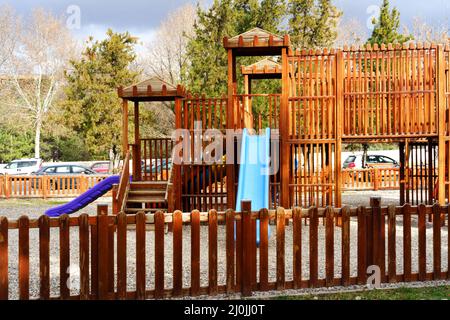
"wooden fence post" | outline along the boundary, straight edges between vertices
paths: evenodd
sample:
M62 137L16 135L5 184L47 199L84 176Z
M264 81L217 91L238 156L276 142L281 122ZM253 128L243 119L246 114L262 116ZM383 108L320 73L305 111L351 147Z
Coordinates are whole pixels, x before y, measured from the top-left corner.
M438 196L438 201L440 205L445 205L446 191L446 144L446 99L445 84L446 76L445 72L446 64L443 45L439 45L437 50L436 63L436 68L437 72L436 76L437 86L436 84L437 91L437 95L436 99L437 103L438 119Z
M109 274L109 269L108 265L109 259L109 252L108 248L109 242L108 213L108 205L98 205L97 210L97 248L98 260L97 265L98 293L98 300L108 300Z
M5 195L6 199L9 199L11 195L11 190L10 177L7 175L6 174L4 178L5 184Z
M372 257L368 266L372 265L376 265L380 267L382 274L382 278L383 280L385 275L384 272L385 249L384 240L385 220L382 214L381 209L381 197L372 197L370 200L370 205L372 209L372 217L368 220L372 220L372 231L368 230L372 237L372 238L367 241L368 246L372 247L370 251L372 253Z
M114 215L118 215L120 211L119 205L117 199L118 190L119 186L116 184L114 184L112 190L112 214Z
M251 242L253 238L251 234L252 227L251 206L251 201L242 201L241 206L241 216L242 226L241 230L242 234L242 253L241 251L242 259L241 258L242 264L241 271L242 269L241 282L241 292L242 296L252 296L252 277L251 270L254 270L251 266L252 260L252 256L251 251L253 246Z
M373 178L373 185L374 191L378 191L379 189L379 180L380 176L379 171L377 168L372 168Z

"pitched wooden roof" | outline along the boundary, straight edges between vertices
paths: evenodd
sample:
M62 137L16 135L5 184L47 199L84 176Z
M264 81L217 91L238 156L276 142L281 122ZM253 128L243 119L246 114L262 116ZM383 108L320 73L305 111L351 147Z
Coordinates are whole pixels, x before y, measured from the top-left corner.
M247 75L281 75L282 71L282 65L269 58L267 58L248 66L242 66L242 74Z
M168 101L173 100L178 97L183 98L185 95L185 91L183 87L179 85L175 86L165 81L158 77L155 76L140 82L136 84L125 88L121 87L118 90L119 97L133 101Z
M238 55L246 56L244 55L279 55L281 48L288 48L290 45L290 39L288 35L280 36L269 32L260 28L254 28L244 33L231 38L225 37L223 42L226 49L234 49Z

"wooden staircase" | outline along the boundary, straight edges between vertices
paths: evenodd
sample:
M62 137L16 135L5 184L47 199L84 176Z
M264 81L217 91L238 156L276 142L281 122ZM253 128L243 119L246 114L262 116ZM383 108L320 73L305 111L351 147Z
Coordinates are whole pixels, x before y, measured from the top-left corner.
M167 212L168 210L167 192L168 188L168 182L131 182L124 203L124 212L128 214L135 214L139 212L152 213L159 211Z

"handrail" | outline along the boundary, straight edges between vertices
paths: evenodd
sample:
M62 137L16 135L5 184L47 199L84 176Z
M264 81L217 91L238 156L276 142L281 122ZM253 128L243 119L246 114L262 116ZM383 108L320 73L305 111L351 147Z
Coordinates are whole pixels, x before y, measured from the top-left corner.
M118 204L118 209L119 207L122 211L125 201L126 193L129 188L130 182L130 164L129 166L130 160L130 152L128 151L125 158L123 167L120 180L117 196L116 200Z

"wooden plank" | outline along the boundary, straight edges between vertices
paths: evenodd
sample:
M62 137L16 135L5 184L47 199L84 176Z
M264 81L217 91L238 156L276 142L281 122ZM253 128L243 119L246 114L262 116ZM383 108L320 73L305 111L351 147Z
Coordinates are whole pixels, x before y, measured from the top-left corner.
M389 282L391 283L396 282L397 275L395 274L397 273L396 266L397 266L396 259L397 258L396 253L396 210L395 206L389 206L388 211L388 266Z
M183 245L183 228L182 215L181 211L177 211L173 213L173 296L176 297L182 295L183 281L182 267Z
M70 296L70 238L70 234L69 215L64 215L59 218L60 225L59 230L60 252L60 293L61 299L68 299Z
M293 214L293 270L294 288L297 289L301 288L302 276L302 212L300 208L295 208Z
M40 300L50 300L50 244L50 218L47 216L41 216L38 221L39 225L39 260L40 292Z
M251 265L252 259L251 252L253 247L251 242L252 240L251 229L252 231L252 219L251 210L252 206L250 201L242 201L241 206L242 214L242 250L240 253L242 256L242 265L241 269L243 272L241 276L241 292L242 296L251 296L252 292L252 284Z
M98 205L97 210L97 224L98 222L97 235L98 240L97 242L98 250L97 248L98 260L97 266L98 292L98 300L104 300L108 299L109 287L109 267L108 269L109 261L109 230L108 209L108 205Z
M326 211L326 233L325 238L326 246L325 251L326 249L326 286L328 287L333 286L334 274L334 213L333 208L327 206Z
M127 220L126 222L127 217L125 213L121 212L117 217L117 298L120 300L125 300L127 293Z
M19 227L19 300L29 300L29 286L30 282L29 275L30 269L29 256L30 252L29 247L29 219L27 216L23 216L18 219Z
M267 208L260 211L261 226L260 231L261 231L260 240L260 249L259 247L260 255L260 271L259 269L260 275L260 291L267 291L269 286L268 269L268 246L269 224L269 216Z
M98 217L95 217L96 221L97 220L95 225L91 225L91 260L90 258L91 264L91 295L98 297Z
M158 211L155 215L155 298L160 299L164 298L165 275L164 270L164 253L165 231L164 212Z
M434 280L441 280L441 226L442 228L440 208L439 204L435 204L433 207L433 266Z
M426 209L425 205L421 204L418 208L418 243L419 247L418 250L419 272L419 281L426 281Z
M145 213L141 212L136 215L136 294L137 292L136 300L145 300L146 296L145 292L146 290L146 218Z
M341 252L342 260L342 286L350 286L350 211L349 207L344 207L341 212L342 212L342 254Z
M0 300L8 300L9 282L8 273L9 275L8 268L9 261L8 250L8 243L9 245L8 236L8 219L5 217L0 217Z
M309 251L310 269L310 286L314 288L318 286L318 228L319 224L318 209L315 207L309 210L310 220L310 234L309 232L310 240L309 238L310 246Z
M276 219L277 223L276 228L277 228L276 241L277 259L276 257L277 265L277 290L285 290L285 223L286 219L285 215L285 211L282 207L276 210Z
M79 216L79 250L80 258L79 262L80 272L80 300L89 300L89 290L90 286L89 281L89 235L89 217L86 213Z
M358 210L358 284L362 285L366 283L367 275L367 254L366 250L367 246L367 232L366 234L367 223L366 221L367 219L364 207L359 207Z
M405 282L410 282L411 280L412 269L411 266L412 261L411 257L412 253L411 244L411 204L407 204L402 207L403 221L403 270Z
M218 228L217 211L212 209L209 213L209 221L208 238L209 250L208 254L209 264L209 273L208 271L209 279L209 295L213 296L217 295L218 291L218 268L217 253L218 233L217 226Z
M199 211L195 210L191 214L191 295L195 297L199 295L200 289L200 215Z
M226 279L227 293L233 293L235 290L235 223L236 225L235 218L235 212L232 210L227 210L226 215L226 272L227 274Z

